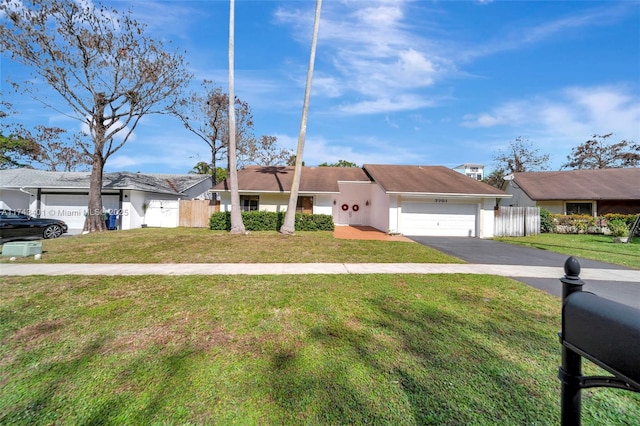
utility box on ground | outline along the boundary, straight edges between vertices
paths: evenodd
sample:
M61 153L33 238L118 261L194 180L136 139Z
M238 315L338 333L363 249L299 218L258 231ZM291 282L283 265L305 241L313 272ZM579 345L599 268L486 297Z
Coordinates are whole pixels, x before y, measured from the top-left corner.
M42 243L39 241L20 241L16 242L8 242L2 245L2 256L11 256L22 257L33 256L37 254L42 254Z

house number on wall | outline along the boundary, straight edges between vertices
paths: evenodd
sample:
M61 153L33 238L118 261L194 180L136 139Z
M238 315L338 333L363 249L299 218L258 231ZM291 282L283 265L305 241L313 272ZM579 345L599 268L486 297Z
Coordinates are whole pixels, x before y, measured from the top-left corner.
M435 203L447 203L447 199L435 199Z

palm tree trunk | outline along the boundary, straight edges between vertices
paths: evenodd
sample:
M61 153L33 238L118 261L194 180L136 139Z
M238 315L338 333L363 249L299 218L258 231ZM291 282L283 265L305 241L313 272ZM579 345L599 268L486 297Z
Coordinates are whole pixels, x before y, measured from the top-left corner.
M235 0L230 0L229 37L229 106L228 114L229 118L229 144L228 148L229 170L229 179L231 195L231 234L242 234L246 232L242 219L237 174L236 143L235 97L234 92L234 18Z
M302 168L304 148L309 102L311 91L318 34L319 28L322 0L316 0L316 4L314 24L309 65L308 69L302 113L295 164L293 179L288 206L286 212L283 224L280 229L281 234L292 235L295 233L295 217L299 188Z

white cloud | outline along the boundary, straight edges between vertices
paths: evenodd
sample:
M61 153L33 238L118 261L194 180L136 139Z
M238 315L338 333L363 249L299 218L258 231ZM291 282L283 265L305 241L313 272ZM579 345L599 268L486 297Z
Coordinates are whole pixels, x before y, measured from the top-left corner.
M432 85L443 75L456 68L451 62L437 55L433 49L427 48L431 44L406 24L407 1L356 2L332 2L325 6L321 20L318 53L319 57L330 58L331 67L318 69L324 79L319 84L325 89L329 81L333 90L326 93L333 97L355 95L364 98L361 102L343 106L340 110L355 114L383 113L392 111L416 109L432 105L433 101L426 101L416 92ZM302 13L298 10L280 9L276 15L278 21L293 26L301 43L308 43L308 29L312 17L310 13Z
M638 140L640 135L640 101L632 95L625 86L598 86L594 87L573 87L564 89L558 93L532 98L524 101L508 102L487 112L464 115L461 125L467 127L492 127L501 126L522 127L543 130L551 134L579 137L588 136L595 133L618 133L620 137Z
M519 23L512 31L505 30L499 31L497 37L480 45L476 44L465 48L458 46L460 53L455 56L460 60L467 62L479 58L502 52L520 49L527 45L557 39L563 35L581 29L589 29L593 27L610 25L628 14L630 10L635 14L638 6L633 7L633 2L613 2L602 7L596 7L579 13L568 15L564 17L535 24Z
M622 139L640 141L640 102L626 86L596 86L594 87L573 87L525 100L509 102L494 108L490 111L465 115L461 123L463 127L476 128L480 132L482 127L507 136L503 138L502 146L519 135L531 140L544 152L550 152L558 167L572 148L589 139L592 135L613 133L613 140L618 141Z
M356 139L345 141L331 141L321 137L310 137L306 139L303 158L306 166L314 166L325 162L332 163L342 160L353 162L360 166L364 164L388 164L392 157L396 163L417 163L422 158L412 149L406 149L374 138ZM281 134L277 135L279 144L286 148L295 150L297 146L297 137Z
M426 99L414 95L406 94L391 98L380 98L349 104L344 104L339 107L339 112L352 115L384 113L419 109L434 106L434 101Z
M527 110L529 107L529 103L518 101L509 102L496 108L490 112L486 112L478 114L468 114L463 117L463 121L461 125L465 127L475 128L482 127L490 127L508 125L517 125L526 119Z
M136 134L129 127L125 126L123 128L114 135L113 134L113 139L119 143L123 141L125 137L129 134L127 141L134 141L136 138ZM125 124L119 120L117 122L109 126L107 130L107 136L111 132L115 130L115 128L120 127ZM86 121L81 124L81 132L86 135L90 135L91 133L90 129ZM87 117L87 120L90 120L90 117Z

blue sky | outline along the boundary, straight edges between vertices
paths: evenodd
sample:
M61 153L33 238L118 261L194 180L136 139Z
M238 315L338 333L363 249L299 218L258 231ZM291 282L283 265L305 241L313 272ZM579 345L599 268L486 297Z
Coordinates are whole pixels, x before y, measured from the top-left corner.
M485 164L490 171L496 151L507 147L517 136L527 139L542 153L550 153L552 169L559 169L572 149L596 134L614 133L612 140L640 140L640 1L534 1L406 1L324 0L323 4L304 159L307 166L344 159L359 164L411 164L455 166L465 162ZM295 150L300 121L315 1L236 0L236 96L249 103L254 113L255 135L276 135L280 146ZM210 79L227 91L228 1L186 1L106 1L121 11L131 9L137 19L147 24L150 37L172 41L172 45L185 50L196 88L203 79ZM187 173L197 161L209 159L208 146L186 130L178 120L167 116L146 116L137 127L133 138L107 162L106 171ZM27 98L9 95L6 78L20 80L29 72L2 57L3 95L20 114L16 118L28 125L44 124L78 130L80 124Z

